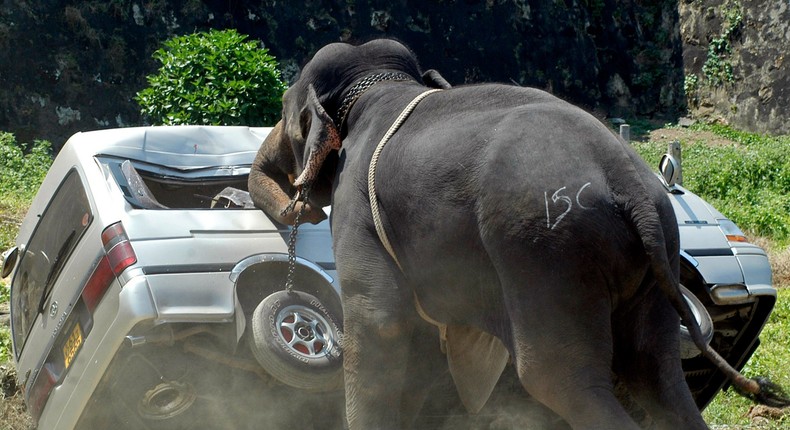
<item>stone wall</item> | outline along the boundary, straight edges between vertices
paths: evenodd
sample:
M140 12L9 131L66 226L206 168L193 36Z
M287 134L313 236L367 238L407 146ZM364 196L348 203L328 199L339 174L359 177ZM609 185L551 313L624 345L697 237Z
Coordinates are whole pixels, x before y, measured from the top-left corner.
M741 129L770 134L790 134L790 0L682 0L679 5L684 64L690 111L696 117L729 123Z
M499 81L544 88L603 117L637 117L674 120L685 111L683 61L695 63L691 50L682 48L680 12L707 20L689 12L713 1L643 0L308 0L298 2L279 0L0 0L0 130L15 132L21 142L43 137L58 145L75 131L144 124L133 96L146 85L145 76L154 73L159 66L150 56L168 37L215 28L232 28L261 41L279 59L286 79L294 79L303 63L323 44L338 41L361 42L376 37L397 37L415 50L424 68L436 68L453 84ZM786 98L783 86L762 90L762 95L778 103ZM769 25L773 16L747 19L744 34L751 34L749 25ZM698 92L700 109L709 106L702 92ZM701 33L698 46L704 50L708 39ZM741 62L745 73L751 57L743 56ZM718 103L710 102L711 110L721 109ZM714 29L716 18L705 21ZM684 31L689 46L692 32Z

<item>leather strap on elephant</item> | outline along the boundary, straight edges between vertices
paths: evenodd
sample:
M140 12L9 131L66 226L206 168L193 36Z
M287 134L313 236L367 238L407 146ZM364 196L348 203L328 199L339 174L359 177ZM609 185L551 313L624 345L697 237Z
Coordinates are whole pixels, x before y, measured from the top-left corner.
M354 85L345 96L337 113L337 119L335 124L338 130L341 130L350 109L358 98L368 89L377 83L383 81L404 81L413 80L413 77L405 73L399 72L385 72L369 75L367 76Z
M381 152L384 146L423 99L434 92L443 91L440 89L431 89L420 94L407 105L383 137L375 149L370 163L368 175L368 186L369 198L375 227L379 238L387 251L401 270L403 271L402 267L390 243L382 224L378 202L375 192L375 172Z

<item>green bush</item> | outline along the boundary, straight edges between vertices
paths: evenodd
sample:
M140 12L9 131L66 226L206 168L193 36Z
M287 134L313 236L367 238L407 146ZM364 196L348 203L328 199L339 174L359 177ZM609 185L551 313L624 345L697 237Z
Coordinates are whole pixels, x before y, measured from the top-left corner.
M36 140L33 144L25 145L18 144L13 134L0 132L0 191L5 197L9 194L30 198L34 195L44 178L52 162L51 145L48 141Z
M0 132L0 214L0 252L8 249L12 244L22 218L45 176L52 162L50 142L37 140L33 144L19 146L13 134Z
M136 100L141 107L141 112L153 124L193 124L271 126L279 119L281 108L281 98L286 86L281 79L277 61L258 42L246 41L247 37L233 30L211 31L176 37L164 42L164 47L154 52L153 57L162 64L158 73L147 77L150 86L137 93Z

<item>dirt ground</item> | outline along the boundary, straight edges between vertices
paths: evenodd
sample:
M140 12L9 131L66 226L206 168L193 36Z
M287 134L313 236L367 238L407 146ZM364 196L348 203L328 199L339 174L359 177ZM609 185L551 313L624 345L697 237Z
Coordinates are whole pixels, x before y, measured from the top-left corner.
M26 430L35 428L29 415L27 414L21 394L16 384L16 373L11 362L0 366L0 430Z

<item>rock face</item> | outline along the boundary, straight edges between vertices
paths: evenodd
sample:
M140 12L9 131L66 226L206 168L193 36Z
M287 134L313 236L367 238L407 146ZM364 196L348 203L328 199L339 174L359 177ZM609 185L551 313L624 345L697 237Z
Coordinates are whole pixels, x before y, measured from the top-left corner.
M719 30L698 3L714 3L710 0L678 5L677 1L607 0L400 0L389 3L375 0L306 0L301 3L281 0L36 0L0 0L0 130L14 132L21 142L39 138L51 140L56 147L75 131L144 124L133 96L147 85L145 76L155 73L159 65L150 56L168 37L216 28L232 28L261 41L279 61L286 80L294 80L302 64L320 47L336 40L357 43L376 37L395 37L412 47L425 68L436 68L453 84L497 81L544 88L601 116L675 118L687 107L683 89L683 58L692 59L682 46L680 11ZM765 84L756 90L778 108L787 102L787 66L775 56L777 74L784 74L785 86ZM786 39L786 1L781 2L785 9L777 17L761 9L759 17L744 20L777 32L772 19L784 19ZM761 124L762 101L747 109L745 102L738 101L739 108L750 113L756 128ZM720 102L707 102L703 91L696 92L701 109L720 110ZM736 70L748 77L746 67L763 68L744 55ZM770 37L755 27L754 46ZM705 33L698 35L698 46L704 51L709 41ZM742 34L752 34L748 23ZM734 85L731 94L741 94Z
M790 134L790 31L790 3L786 0L682 0L679 5L686 83L690 111L693 115L727 122L746 130L776 134Z

